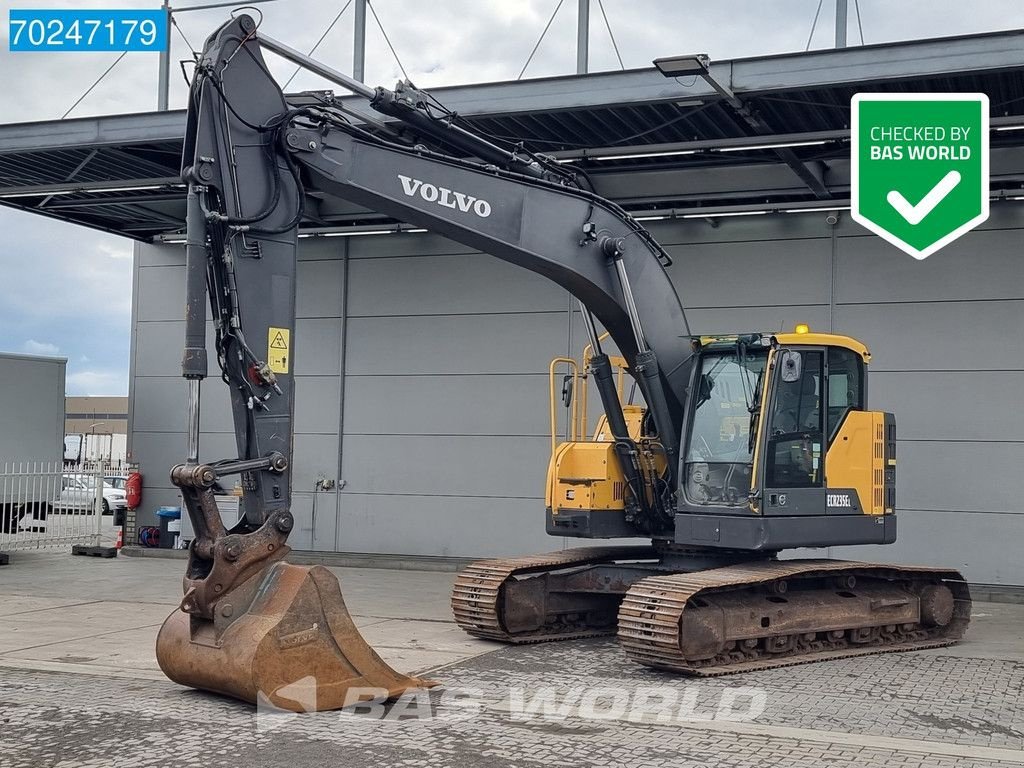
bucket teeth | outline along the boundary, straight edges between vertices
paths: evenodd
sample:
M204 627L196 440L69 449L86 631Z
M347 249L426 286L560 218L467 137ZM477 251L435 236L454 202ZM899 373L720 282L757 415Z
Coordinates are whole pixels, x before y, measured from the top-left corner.
M305 567L276 562L218 602L218 617L213 621L197 619L178 609L164 623L157 638L157 658L163 672L172 680L186 686L216 692L252 703L293 711L319 711L337 709L368 699L381 700L400 696L406 690L428 688L436 683L398 673L365 642L347 609L336 576L321 566ZM240 605L246 594L253 596L247 606Z

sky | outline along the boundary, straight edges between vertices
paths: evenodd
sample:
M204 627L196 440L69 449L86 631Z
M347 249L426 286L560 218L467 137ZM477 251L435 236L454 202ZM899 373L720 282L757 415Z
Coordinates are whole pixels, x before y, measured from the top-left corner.
M0 207L0 263L5 267L0 285L0 351L68 357L67 392L73 395L126 395L128 391L132 253L132 241ZM559 0L370 0L411 81L422 87L516 79ZM701 52L715 60L805 50L819 0L719 0L711 3L688 0L602 0L625 68L646 67L656 57ZM119 55L115 53L9 53L6 23L9 8L122 8L159 7L157 0L20 0L0 0L0 68L4 85L0 100L0 123L58 120ZM874 43L1024 27L1024 3L1014 0L858 0L864 42ZM73 111L71 117L155 110L157 95L157 56L149 53L129 53ZM261 6L266 33L308 52L345 4L346 0L276 0ZM576 0L564 0L524 76L530 78L575 72ZM372 15L368 15L366 81L390 86L404 75ZM353 11L349 6L314 56L341 71L351 72ZM597 0L591 0L590 69L596 71L620 68ZM195 47L230 13L228 9L176 13L181 34ZM176 62L191 57L183 36L173 33L170 108L184 107L187 87ZM820 14L810 48L828 48L834 44L835 0L820 0ZM302 72L288 90L327 87L314 76ZM292 75L294 66L271 57L271 69L282 83ZM849 0L849 43L860 43L854 0ZM208 0L174 0L172 7L183 9Z

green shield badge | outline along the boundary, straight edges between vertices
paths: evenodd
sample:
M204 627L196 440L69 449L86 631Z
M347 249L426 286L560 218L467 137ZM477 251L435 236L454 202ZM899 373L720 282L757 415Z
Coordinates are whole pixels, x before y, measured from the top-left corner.
M864 93L854 95L851 107L851 215L856 221L915 258L922 260L986 220L989 214L989 103L987 95L976 93L917 94L895 93Z

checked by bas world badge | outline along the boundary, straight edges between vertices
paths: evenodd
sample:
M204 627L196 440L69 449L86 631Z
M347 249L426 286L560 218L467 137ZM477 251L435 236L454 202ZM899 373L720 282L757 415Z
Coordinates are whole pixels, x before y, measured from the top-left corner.
M851 214L854 220L916 258L922 260L986 220L989 214L989 103L986 94L969 93L927 94L866 93L854 95L851 106L852 120Z

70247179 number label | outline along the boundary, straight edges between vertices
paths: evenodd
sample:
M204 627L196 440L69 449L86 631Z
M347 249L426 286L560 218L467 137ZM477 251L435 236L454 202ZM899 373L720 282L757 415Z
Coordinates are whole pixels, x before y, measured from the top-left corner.
M168 28L167 13L160 9L118 10L71 9L51 10L9 9L9 50L13 52L26 51L163 51L167 41Z

